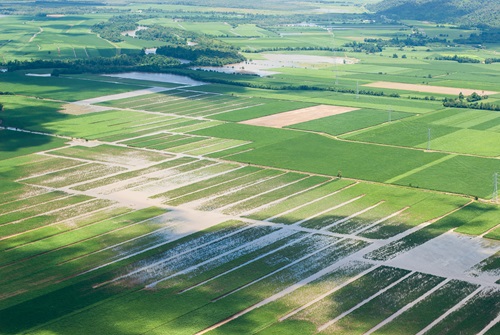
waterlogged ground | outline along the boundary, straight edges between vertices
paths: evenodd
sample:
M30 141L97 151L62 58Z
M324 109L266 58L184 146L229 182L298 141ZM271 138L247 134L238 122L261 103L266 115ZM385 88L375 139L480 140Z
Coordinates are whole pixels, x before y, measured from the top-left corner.
M147 89L77 102L77 106L105 105L107 110L95 111L51 125L62 134L72 131L74 136L60 135L58 144L0 161L0 288L0 333L59 334L315 334L497 334L500 309L500 286L498 280L500 242L496 239L500 214L498 206L451 194L370 182L338 176L263 166L230 160L233 154L254 150L255 139L250 136L232 137L221 131L219 138L206 133L225 123L212 117L267 107L269 101L194 90L188 87ZM51 134L12 128L0 130L12 136L29 136L34 142ZM268 137L268 145L277 139Z

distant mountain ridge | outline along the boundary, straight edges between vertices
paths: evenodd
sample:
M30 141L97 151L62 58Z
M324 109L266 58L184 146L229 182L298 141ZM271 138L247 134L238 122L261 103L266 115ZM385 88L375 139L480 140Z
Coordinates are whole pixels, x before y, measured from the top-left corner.
M407 19L424 20L442 23L453 23L470 26L481 26L500 27L500 6L497 0L384 0L380 2L366 7L371 10L390 18L399 19Z

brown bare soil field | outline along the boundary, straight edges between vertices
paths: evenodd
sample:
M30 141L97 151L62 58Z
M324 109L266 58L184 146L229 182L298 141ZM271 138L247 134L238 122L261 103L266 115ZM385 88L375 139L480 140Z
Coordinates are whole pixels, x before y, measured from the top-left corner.
M414 84L407 84L403 83L379 81L368 84L362 85L369 87L383 88L404 90L429 93L446 94L458 95L461 91L465 95L469 95L475 92L481 95L490 95L498 93L493 91L476 90L472 89L456 88L439 86L435 86Z
M267 116L240 122L244 124L269 127L280 128L291 125L321 118L334 115L350 112L359 109L349 107L325 105L320 105L311 107L285 112Z

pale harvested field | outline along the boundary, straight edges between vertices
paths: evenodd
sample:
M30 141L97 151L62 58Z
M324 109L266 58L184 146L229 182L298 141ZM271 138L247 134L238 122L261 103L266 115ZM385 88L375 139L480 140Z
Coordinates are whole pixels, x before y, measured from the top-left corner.
M63 105L61 110L59 112L64 114L75 115L80 115L111 110L112 108L102 106L90 105L82 105L73 103L69 103L64 105Z
M350 112L359 109L349 107L325 105L320 105L311 107L281 113L240 122L244 124L261 126L279 128L295 124L313 120L329 116Z
M491 95L499 92L459 88L436 86L414 84L410 84L391 82L378 81L373 83L362 85L369 87L383 88L404 90L429 93L446 94L459 95L460 92L466 96L471 94L475 92L481 95Z

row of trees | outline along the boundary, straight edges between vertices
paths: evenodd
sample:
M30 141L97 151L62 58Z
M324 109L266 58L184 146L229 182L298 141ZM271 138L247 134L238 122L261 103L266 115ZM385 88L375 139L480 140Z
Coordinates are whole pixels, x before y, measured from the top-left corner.
M456 55L452 56L437 56L433 59L438 60L446 60L455 61L459 63L480 63L480 60L473 58L465 56L461 56Z
M492 103L486 103L482 101L488 98L488 96L482 96L474 92L469 96L465 97L461 92L457 98L443 98L443 106L447 107L464 108L476 109L487 110L500 111L500 105L490 104Z
M137 71L160 72L173 67L180 66L180 61L173 58L160 55L149 54L151 55L139 54L133 55L123 54L113 57L100 57L88 59L47 60L41 60L21 61L17 60L8 62L6 65L9 71L46 68L53 69L52 75L56 76L60 74L89 73L108 73L126 71Z

